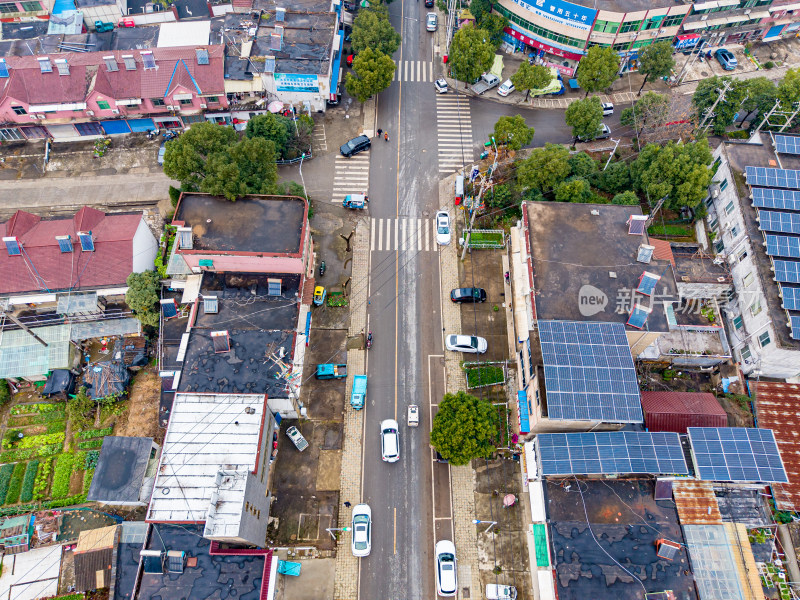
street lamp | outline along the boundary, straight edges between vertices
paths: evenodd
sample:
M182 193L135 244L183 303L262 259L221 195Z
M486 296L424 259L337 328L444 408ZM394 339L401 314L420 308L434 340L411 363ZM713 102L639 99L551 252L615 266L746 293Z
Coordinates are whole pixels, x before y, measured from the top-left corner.
M307 201L308 199L308 195L304 181L304 178L302 172L302 166L305 155L305 153L301 154L301 159L299 167L299 171L301 179L302 184L304 189L304 194Z
M336 541L336 537L333 532L336 531L342 531L346 532L351 531L351 527L343 527L341 528L326 528L326 530L331 536L334 541Z
M472 522L477 525L478 524L489 524L489 526L485 531L484 533L488 533L497 523L496 521L483 520L477 519L473 519Z

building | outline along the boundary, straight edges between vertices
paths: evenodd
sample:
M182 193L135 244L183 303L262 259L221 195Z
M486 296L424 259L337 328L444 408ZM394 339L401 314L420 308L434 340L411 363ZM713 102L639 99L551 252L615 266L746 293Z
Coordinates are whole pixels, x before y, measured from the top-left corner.
M114 552L119 540L120 527L116 525L105 527L80 532L77 544L73 551L75 578L75 586L77 593L111 587L111 578Z
M33 530L33 520L31 515L23 515L14 517L5 517L0 524L0 546L4 555L9 555L28 551Z
M727 414L713 395L708 393L657 391L642 391L640 395L646 426L649 431L666 431L680 433L687 433L687 427L726 427L728 423Z
M58 586L62 560L62 545L57 544L42 547L8 556L4 556L2 573L0 573L0 596L17 600L37 600L41 598L54 597L58 595Z
M723 307L724 320L733 355L745 375L790 379L800 374L800 280L796 273L799 249L796 234L800 233L800 184L773 179L797 172L790 169L800 169L800 156L776 152L772 136L762 135L763 142L744 145L722 143L714 152L714 177L709 190L707 224L713 238L713 249L718 259L727 263L732 277L734 293ZM790 136L775 136L789 143L797 138ZM741 177L747 184L737 185L737 177Z
M106 436L103 441L94 476L87 497L89 501L116 506L146 506L150 501L159 457L160 447L149 437L132 437Z

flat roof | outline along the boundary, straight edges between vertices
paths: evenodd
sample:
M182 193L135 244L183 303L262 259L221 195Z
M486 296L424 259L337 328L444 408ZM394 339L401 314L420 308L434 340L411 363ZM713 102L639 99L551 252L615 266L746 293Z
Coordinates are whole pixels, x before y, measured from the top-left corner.
M202 194L188 194L184 193L180 201L173 221L174 225L180 222L193 229L193 250L203 250L281 254L299 254L301 247L303 230L306 220L306 201L297 197L267 196L250 196L242 198L233 203L224 198Z
M211 24L209 20L201 20L197 21L189 21L169 22L161 24L157 47L161 48L189 46L204 46L209 44L211 28Z
M29 551L5 556L3 560L3 568L0 577L0 597L16 600L36 600L40 598L53 597L57 595L62 553L62 545L54 545L34 549Z
M726 262L716 263L712 254L703 251L698 244L686 243L672 243L671 247L674 261L677 282L685 281L691 283L710 283L722 285L732 285L732 276Z
M243 511L246 476L255 469L266 401L263 394L191 394L177 393L174 400L164 442L157 476L146 519L155 522L204 522L211 505L212 494L219 492L215 520L238 525ZM225 477L217 477L222 469L226 473Z
M136 502L140 500L142 484L152 449L153 439L148 437L136 437L106 436L103 441L96 469L87 498L88 500L109 503Z
M3 331L0 340L0 378L13 377L27 377L43 375L54 369L67 369L71 367L70 360L70 324L31 328L35 333L49 344L46 348L27 332L21 329L7 331Z
M626 324L634 302L653 309L642 330L661 332L669 331L664 302L678 300L676 286L669 261L654 259L649 263L641 263L636 260L640 244L648 244L647 235L629 235L627 222L632 215L641 215L641 207L635 206L545 202L525 202L535 293L536 319L555 320L617 322ZM661 277L651 297L635 292L645 270ZM639 330L626 325L627 331Z

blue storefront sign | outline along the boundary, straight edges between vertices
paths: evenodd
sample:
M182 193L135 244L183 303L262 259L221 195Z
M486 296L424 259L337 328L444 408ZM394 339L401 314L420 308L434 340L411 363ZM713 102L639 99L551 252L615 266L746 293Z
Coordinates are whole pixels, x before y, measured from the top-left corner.
M688 48L693 47L697 45L701 38L698 34L686 34L682 35L678 35L674 44L675 50L682 50Z
M304 92L319 93L319 84L317 75L308 75L284 73L273 73L277 91L288 92Z
M597 11L593 9L567 2L563 0L533 0L529 3L524 0L513 0L521 7L547 19L552 21L585 30L589 30L593 25Z

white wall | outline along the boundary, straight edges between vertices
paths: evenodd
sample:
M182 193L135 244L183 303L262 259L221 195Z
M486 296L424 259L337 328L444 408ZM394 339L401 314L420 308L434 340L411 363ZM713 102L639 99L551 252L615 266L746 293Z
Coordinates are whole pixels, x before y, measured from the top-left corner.
M94 27L95 21L109 22L116 25L124 13L122 8L117 4L109 4L100 6L84 7L80 9L83 13L84 23L90 31L94 31Z
M133 240L133 272L138 273L154 269L154 260L158 251L158 243L143 218L140 222Z

